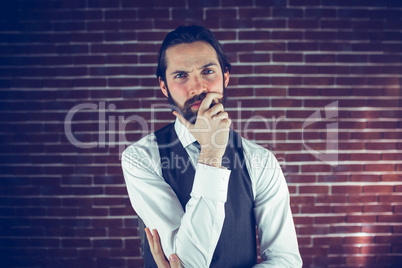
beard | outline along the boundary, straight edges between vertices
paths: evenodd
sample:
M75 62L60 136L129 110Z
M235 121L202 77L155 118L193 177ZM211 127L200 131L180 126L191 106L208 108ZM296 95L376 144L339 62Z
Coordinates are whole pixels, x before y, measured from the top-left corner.
M204 92L189 99L185 102L183 106L179 105L173 98L170 93L167 83L166 82L166 87L168 95L168 100L171 107L172 111L176 111L180 113L186 120L193 124L194 124L197 118L198 110L194 111L191 109L192 105L198 101L200 101L204 100L207 94L208 93ZM223 97L217 100L219 101L214 101L212 102L209 108L211 108L217 103L222 103L225 107L226 99L226 88L223 82L223 94L222 92Z

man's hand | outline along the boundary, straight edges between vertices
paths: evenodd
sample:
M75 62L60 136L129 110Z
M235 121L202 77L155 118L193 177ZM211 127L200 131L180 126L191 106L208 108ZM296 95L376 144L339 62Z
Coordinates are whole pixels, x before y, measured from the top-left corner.
M207 164L212 166L221 167L222 157L224 154L228 141L231 121L228 115L224 110L223 104L217 103L211 107L214 100L222 97L222 94L218 93L211 93L207 93L206 97L202 102L199 108L197 118L195 124L192 124L176 111L172 112L178 118L181 123L185 125L193 136L194 136L201 146L201 150L199 159L199 163Z
M153 230L153 236L151 233L150 229L147 227L145 230L150 249L154 259L158 267L159 268L181 268L180 260L179 259L176 254L172 254L169 258L169 263L166 259L164 255L163 251L161 247L160 240L158 233L156 229Z

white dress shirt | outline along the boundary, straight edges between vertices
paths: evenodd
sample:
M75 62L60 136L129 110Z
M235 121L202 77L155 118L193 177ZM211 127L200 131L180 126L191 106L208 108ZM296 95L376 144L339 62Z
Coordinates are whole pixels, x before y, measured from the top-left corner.
M174 163L168 163L160 158L157 141L153 132L130 146L123 152L122 159L123 172L132 206L148 228L158 230L163 250L167 257L174 253L178 255L184 267L209 267L222 229L225 216L224 204L226 202L230 170L213 167L198 163L199 151L192 143L196 140L183 124L176 120L174 127L180 141L191 158L187 161L178 161ZM302 262L299 252L296 234L289 203L289 192L281 169L274 155L266 149L242 138L245 161L252 183L254 199L254 212L256 219L262 262L253 267L302 267ZM196 171L190 199L184 211L176 195L170 186L162 177L162 166L174 164L185 168L192 165Z

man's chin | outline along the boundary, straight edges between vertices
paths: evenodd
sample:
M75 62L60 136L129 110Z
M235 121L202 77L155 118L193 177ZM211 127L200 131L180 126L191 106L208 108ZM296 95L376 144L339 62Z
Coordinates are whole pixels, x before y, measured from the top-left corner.
M186 120L193 124L195 123L197 118L198 110L192 109L191 108L191 113L187 113L185 116Z

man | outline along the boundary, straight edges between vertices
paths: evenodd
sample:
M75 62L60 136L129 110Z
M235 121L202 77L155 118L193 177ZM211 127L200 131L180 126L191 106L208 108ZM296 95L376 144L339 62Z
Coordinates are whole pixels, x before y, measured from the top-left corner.
M181 26L167 35L160 49L157 73L161 90L171 104L176 121L136 142L124 151L122 161L123 171L132 205L147 227L148 241L153 240L149 229L158 231L164 254L168 257L175 253L184 267L301 267L302 263L298 249L297 240L289 203L289 195L285 179L277 161L269 151L246 140L230 129L231 120L224 107L231 66L220 45L210 30L200 26ZM144 258L146 267L157 267L152 262L152 256L147 249ZM257 225L260 252L263 262L257 265L256 228Z

